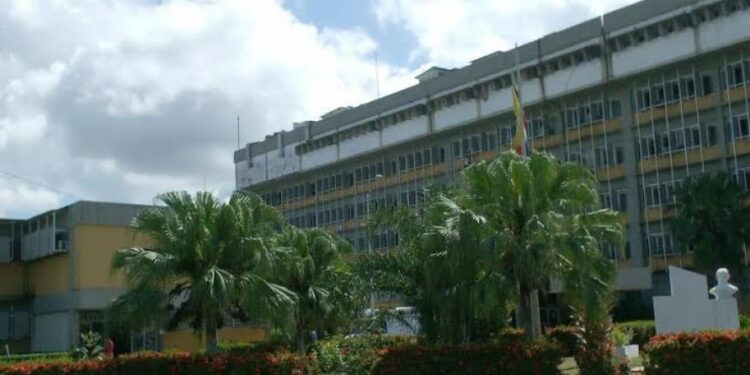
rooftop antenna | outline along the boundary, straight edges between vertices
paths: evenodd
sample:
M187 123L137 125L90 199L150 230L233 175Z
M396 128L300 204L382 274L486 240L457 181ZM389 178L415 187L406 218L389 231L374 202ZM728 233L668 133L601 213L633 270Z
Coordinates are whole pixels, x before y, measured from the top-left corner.
M378 54L376 50L375 53L375 68L376 88L376 96L379 100L380 96L379 79L379 71L378 58Z
M240 147L240 117L241 116L237 115L237 148L239 151Z

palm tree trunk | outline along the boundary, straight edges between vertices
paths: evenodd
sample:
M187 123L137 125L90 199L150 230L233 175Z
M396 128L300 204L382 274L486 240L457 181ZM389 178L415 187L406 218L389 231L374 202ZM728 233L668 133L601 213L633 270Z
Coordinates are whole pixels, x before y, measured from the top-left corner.
M305 352L305 337L304 339L305 333L304 324L301 322L297 322L296 333L296 350L298 354L304 354Z
M207 354L213 354L217 352L218 348L218 342L217 338L218 324L216 315L212 313L206 313L205 316L206 321L205 322L206 347L205 349Z
M516 312L517 328L523 329L526 338L530 340L541 337L540 310L539 311L538 290L534 289L529 291L523 290L519 292Z

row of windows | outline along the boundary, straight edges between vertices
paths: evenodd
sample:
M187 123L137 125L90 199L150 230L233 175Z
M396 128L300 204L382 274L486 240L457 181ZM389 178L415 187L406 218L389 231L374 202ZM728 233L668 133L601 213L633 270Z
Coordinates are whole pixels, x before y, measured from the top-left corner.
M398 171L402 173L413 170L432 165L434 159L439 163L445 162L445 150L442 148L436 148L434 149L427 149L410 152L399 156L398 159ZM392 164L392 174L396 173L395 160Z
M607 119L617 118L621 116L621 108L619 100L611 100L606 107L602 101L596 101L571 108L566 108L565 112L566 128L576 128L598 122Z
M717 130L715 126L709 126L705 128L705 134L701 134L699 125L689 125L683 129L679 129L662 132L655 136L651 135L642 136L636 143L637 150L641 158L648 158L701 147L701 144L712 145L717 144ZM702 140L702 136L705 136L705 141Z
M617 211L624 212L627 210L627 190L618 190L612 193L606 192L600 193L600 201L603 208L612 209Z
M732 88L740 86L750 82L750 59L729 64L725 67L722 66L720 80L722 89L726 89L728 87Z
M644 111L656 107L674 103L683 100L695 97L697 91L696 86L695 77L691 76L687 76L679 79L675 79L658 83L652 83L650 87L644 88L640 88L636 90L636 111ZM705 74L701 76L701 95L707 95L713 93L712 77Z
M620 165L624 163L624 149L622 145L616 144L610 144L597 147L592 150L586 150L582 153L573 149L568 152L567 161L580 163L591 169L595 169L602 168L607 166Z
M467 157L477 153L495 150L498 148L496 135L489 132L483 132L483 133L470 136L464 138L453 142L453 154L454 158Z
M361 236L356 239L356 241L349 241L360 251L367 251L371 249L375 251L389 248L393 248L399 245L400 241L398 233L391 231L386 231L386 232L374 235L370 237L370 242L367 241L367 236Z
M675 198L674 191L676 185L679 185L679 181L671 182L665 182L658 184L653 184L645 186L645 203L646 207L657 207L664 205L675 204Z
M644 247L648 249L652 256L673 254L675 250L673 239L671 233L665 232L658 232L649 234L648 234L644 242Z

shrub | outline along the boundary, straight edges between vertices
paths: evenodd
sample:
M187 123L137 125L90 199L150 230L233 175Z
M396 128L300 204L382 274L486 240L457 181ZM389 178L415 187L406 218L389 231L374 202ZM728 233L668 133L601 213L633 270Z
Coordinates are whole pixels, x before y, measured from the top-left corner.
M59 361L57 362L66 361L71 361L70 353L64 352L59 352L57 353L44 353L26 354L12 355L8 356L0 355L0 365L5 364L9 364L23 362L42 362Z
M375 364L371 373L374 375L409 374L522 374L555 375L560 374L558 366L563 359L556 345L546 342L525 343L516 342L503 344L454 346L450 347L431 347L411 345L398 348L384 349L382 356Z
M750 373L750 358L747 354L750 350L750 332L698 332L655 336L645 347L645 352L647 356L646 367L646 373L650 375L669 375L716 374L730 375Z
M750 316L744 314L740 314L739 319L740 329L743 330L749 330L750 328Z
M656 335L656 330L654 321L633 321L629 322L624 322L615 324L615 327L624 331L629 331L632 335L631 343L643 346L648 343L650 339Z
M612 329L611 336L612 340L612 344L617 347L629 345L633 339L633 333L629 328L616 326Z
M574 356L578 340L576 328L571 326L557 326L559 327L550 328L545 331L545 336L552 342L558 345L562 355L565 357L569 357Z
M344 373L350 375L369 374L372 367L375 362L379 357L378 353L387 348L396 348L410 344L410 338L398 336L370 335L361 337L349 338L334 337L330 339L316 342L313 348L319 367L323 373Z
M0 366L0 373L7 375L61 375L65 374L86 375L178 374L202 375L225 374L254 374L285 375L292 374L301 375L314 374L316 369L309 357L286 353L256 353L244 355L235 355L223 353L212 355L192 355L184 353L170 355L158 353L141 353L136 355L122 356L115 359L99 361L88 361L53 363L22 363Z

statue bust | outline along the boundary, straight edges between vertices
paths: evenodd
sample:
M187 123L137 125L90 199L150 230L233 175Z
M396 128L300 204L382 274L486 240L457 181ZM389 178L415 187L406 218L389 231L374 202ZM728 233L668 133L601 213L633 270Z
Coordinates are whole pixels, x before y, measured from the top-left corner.
M729 283L730 275L729 271L725 268L721 268L716 271L716 276L717 284L715 287L711 288L709 292L718 300L733 299L734 294L738 291L737 287Z

